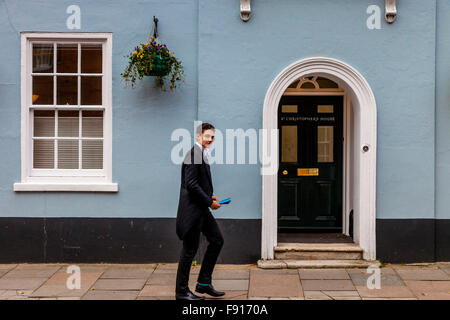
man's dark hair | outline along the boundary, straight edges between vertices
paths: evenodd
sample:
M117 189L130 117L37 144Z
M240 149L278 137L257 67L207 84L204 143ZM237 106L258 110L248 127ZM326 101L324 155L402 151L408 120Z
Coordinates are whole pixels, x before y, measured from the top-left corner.
M212 124L208 123L202 123L202 124L198 126L196 130L196 134L200 135L206 130L215 130L215 128Z

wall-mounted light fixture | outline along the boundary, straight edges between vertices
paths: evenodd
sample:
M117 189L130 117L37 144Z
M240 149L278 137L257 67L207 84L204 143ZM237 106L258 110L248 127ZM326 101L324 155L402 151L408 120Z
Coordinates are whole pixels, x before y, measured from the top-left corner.
M392 24L395 20L397 15L396 0L384 0L386 1L385 8L385 18L387 22L387 23Z
M251 9L251 0L240 0L240 16L242 20L242 21L246 22L250 19Z

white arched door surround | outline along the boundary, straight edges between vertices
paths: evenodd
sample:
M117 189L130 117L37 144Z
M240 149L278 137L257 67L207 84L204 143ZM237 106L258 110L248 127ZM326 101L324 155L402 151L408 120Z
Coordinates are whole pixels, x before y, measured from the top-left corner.
M269 132L273 129L278 129L278 107L280 99L291 83L303 77L314 76L321 76L337 82L346 92L352 104L354 121L353 130L353 161L352 172L354 224L353 228L354 240L363 250L363 258L367 260L376 260L376 254L376 155L377 117L376 102L372 91L368 83L360 73L346 63L335 59L323 57L314 57L300 60L286 67L272 82L265 96L263 111L263 128ZM277 184L278 178L276 169L273 174L262 174L262 236L261 259L274 259L274 249L277 244ZM262 146L265 155L270 148L270 141L265 141ZM278 155L271 159L276 162L275 166L278 170Z

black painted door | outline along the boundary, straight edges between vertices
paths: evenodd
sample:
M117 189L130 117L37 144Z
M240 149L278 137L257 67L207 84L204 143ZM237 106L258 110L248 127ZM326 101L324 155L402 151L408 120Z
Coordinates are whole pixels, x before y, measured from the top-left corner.
M278 229L318 230L323 231L338 232L342 231L342 157L343 135L343 96L285 96L280 100L278 115L279 141L278 201Z

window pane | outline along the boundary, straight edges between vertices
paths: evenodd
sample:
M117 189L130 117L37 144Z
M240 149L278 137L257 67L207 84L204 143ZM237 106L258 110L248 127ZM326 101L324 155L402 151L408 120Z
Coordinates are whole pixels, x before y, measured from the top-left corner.
M322 163L329 163L334 161L334 152L333 148L334 144L333 137L333 132L334 126L318 126L318 157L317 162Z
M81 73L102 73L102 44L81 44Z
M294 81L294 82L290 84L288 88L297 88L298 84L299 84L300 80L296 80L298 81Z
M281 154L282 162L297 162L297 146L298 148L297 139L297 126L282 126L282 150Z
M77 65L78 61L78 44L57 44L57 73L77 73L78 69Z
M78 169L79 156L78 153L79 147L78 149L79 144L78 140L58 140L58 169Z
M79 135L79 111L59 111L58 114L58 136L61 137L78 137Z
M301 89L314 89L316 88L314 84L310 82L306 82L302 84Z
M334 106L332 105L318 105L317 108L317 112L320 113L333 113L334 111Z
M33 104L38 105L53 105L53 76L32 76L32 88L33 86L32 98Z
M53 73L53 44L33 44L33 59L32 57L33 63L33 73Z
M77 105L77 76L57 76L57 105Z
M34 140L33 149L33 168L44 169L54 169L54 140Z
M81 105L102 105L102 77L91 77L81 77Z
M55 124L55 112L53 111L35 110L34 113L34 137L52 137L54 136Z
M298 105L282 105L282 113L297 113L298 111Z
M103 169L103 140L83 140L82 143L82 169Z
M103 137L103 111L83 111L82 114L82 136L85 137Z
M317 79L317 83L318 83L320 88L339 88L338 84L333 81L326 78L318 77Z

